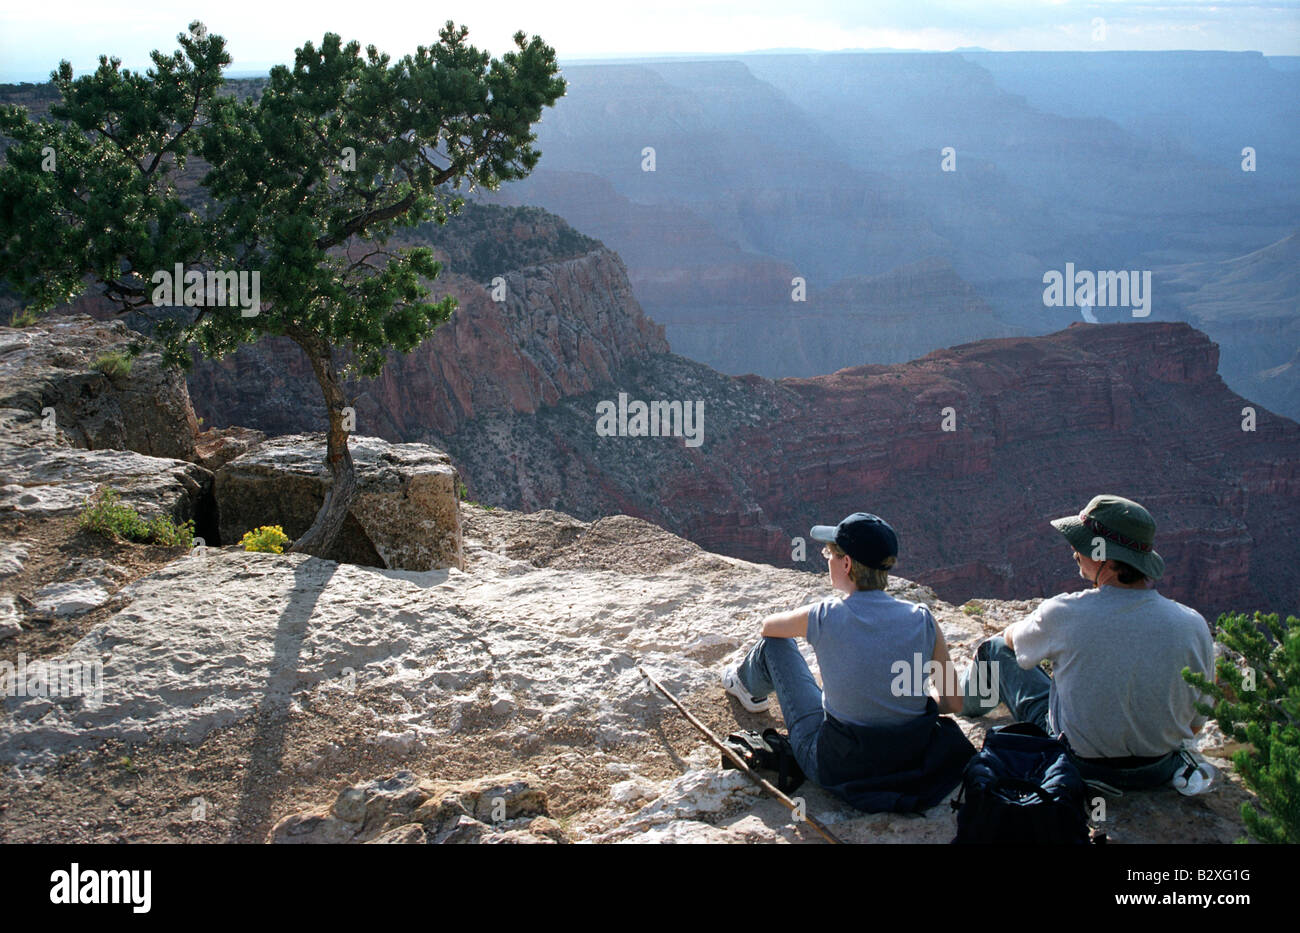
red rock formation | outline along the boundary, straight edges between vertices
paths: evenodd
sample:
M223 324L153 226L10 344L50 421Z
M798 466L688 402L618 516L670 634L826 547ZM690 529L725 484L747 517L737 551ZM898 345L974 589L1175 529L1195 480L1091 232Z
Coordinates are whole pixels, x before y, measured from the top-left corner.
M457 298L458 310L426 342L406 356L394 353L378 380L351 382L359 432L395 440L453 434L467 421L483 413L529 413L605 383L630 360L669 351L661 328L639 312L619 256L601 247L580 257L504 272L505 300L493 301L491 289L451 272L437 278L434 299L449 293ZM197 411L210 424L252 425L273 434L324 429L324 415L319 391L306 358L290 340L280 338L243 348L219 362L199 361L189 379Z
M1158 521L1157 547L1169 563L1161 589L1207 611L1263 605L1294 609L1300 589L1287 523L1300 503L1300 425L1260 410L1256 432L1242 431L1242 401L1217 376L1218 348L1199 332L1183 324L1074 326L1047 337L984 341L938 352L901 366L857 368L819 379L781 381L803 402L749 438L742 471L763 511L794 531L860 508L878 511L897 525L903 542L899 570L953 597L1048 593L1081 587L1063 540L1046 521L1079 510L1095 492L1114 492L1143 502ZM808 466L794 472L797 497L778 465L794 450ZM942 409L954 409L956 431L942 431Z
M640 313L617 255L601 250L507 272L507 299L496 303L483 285L447 274L438 281L461 301L453 319L411 355L394 359L380 381L356 384L357 432L396 441L435 440L450 452L474 500L528 511L552 507L586 519L619 512L650 520L713 551L790 566L792 538L858 509L874 510L894 523L904 544L898 572L934 586L950 602L976 596L1025 598L1081 587L1068 548L1047 520L1076 511L1098 492L1112 492L1143 501L1159 522L1157 546L1169 564L1161 590L1212 616L1228 608L1293 610L1300 601L1300 544L1287 526L1300 503L1300 425L1259 408L1256 432L1241 431L1243 401L1217 377L1218 347L1185 324L1080 325L1046 337L987 340L943 350L907 363L858 367L810 379L731 378L667 352L661 329ZM196 409L209 424L238 423L277 433L322 429L318 391L297 348L270 340L216 364L200 363L190 381ZM704 400L704 445L688 449L679 438L597 437L594 405L623 391L639 399ZM941 429L946 408L952 408L957 430ZM821 572L815 547L801 566Z
M533 416L492 417L469 424L448 441L475 499L523 509L556 508L582 516L623 512L653 521L714 551L789 566L793 538L860 508L880 513L895 525L903 542L899 573L932 585L950 602L978 596L1023 598L1082 588L1068 546L1047 521L1077 511L1099 491L1124 495L1145 503L1158 521L1157 547L1169 565L1160 589L1211 616L1230 609L1294 610L1300 598L1300 547L1288 527L1300 504L1300 425L1259 408L1256 431L1242 431L1243 401L1217 377L1217 346L1184 324L1077 325L1046 337L991 340L944 350L907 364L862 367L802 380L728 379L677 357L654 357L601 393L572 399L547 412L544 430ZM705 443L694 450L670 438L595 438L594 404L620 391L637 398L704 399ZM956 430L943 431L944 410L951 408ZM821 571L813 545L803 566Z

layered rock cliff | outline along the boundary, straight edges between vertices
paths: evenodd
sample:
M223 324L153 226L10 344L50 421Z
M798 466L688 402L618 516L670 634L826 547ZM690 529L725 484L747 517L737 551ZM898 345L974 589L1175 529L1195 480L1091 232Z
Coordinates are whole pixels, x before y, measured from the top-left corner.
M871 275L827 276L824 271L743 249L739 243L719 236L701 217L682 205L642 204L623 197L607 180L586 173L542 171L526 189L584 229L594 231L626 261L635 295L647 314L663 326L674 351L726 373L757 373L771 378L818 375L856 364L902 362L942 346L1013 333L944 258L902 259L897 267ZM515 185L492 197L507 203L525 203ZM765 210L796 210L784 201ZM872 204L871 216L878 221L878 205Z
M620 257L591 240L579 243L580 253L566 255L567 239L555 236L555 227L569 228L559 219L545 214L549 221L505 226L515 248L507 256L476 247L493 243L489 236L458 226L466 235L453 249L461 261L436 279L433 298L454 295L459 305L451 319L410 355L393 354L378 380L351 383L358 432L393 439L415 439L431 434L448 435L483 413L508 412L526 414L607 383L630 361L669 351L661 328L639 312ZM307 360L296 345L284 338L272 338L239 350L220 361L199 361L188 380L197 411L209 424L254 426L273 435L327 427L319 388ZM528 258L546 261L516 266L521 249ZM554 248L527 248L535 239ZM478 281L456 269L478 273ZM438 249L446 261L453 250Z
M451 439L454 454L481 500L521 508L562 508L587 517L603 509L640 515L720 552L791 566L793 539L858 509L875 511L894 523L902 540L901 568L951 600L975 595L1047 594L1081 587L1068 548L1047 520L1079 511L1096 492L1116 492L1144 502L1159 522L1157 546L1169 565L1161 590L1210 614L1236 607L1292 608L1300 597L1297 548L1285 528L1300 496L1300 426L1259 408L1254 431L1243 431L1245 402L1216 376L1217 349L1204 335L1185 325L1079 326L1046 337L993 340L958 347L898 366L869 366L807 380L730 380L679 358L657 356L625 374L617 388L564 402L539 417L495 416L475 422ZM594 430L596 404L618 390L640 399L702 399L705 413L704 444L694 450L671 438L598 437ZM819 566L812 548L803 567Z

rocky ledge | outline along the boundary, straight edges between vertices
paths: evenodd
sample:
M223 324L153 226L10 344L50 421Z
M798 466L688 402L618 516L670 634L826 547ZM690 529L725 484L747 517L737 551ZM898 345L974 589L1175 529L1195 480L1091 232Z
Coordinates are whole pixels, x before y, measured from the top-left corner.
M422 444L390 444L376 437L354 436L348 439L357 479L357 491L340 537L328 557L351 563L410 570L463 565L456 471L444 452ZM262 525L280 525L291 540L300 537L311 526L332 480L324 462L325 436L320 434L282 436L253 446L221 467L216 474L215 494L220 523L220 541L237 543L244 533Z
M158 353L134 348L145 341L120 321L96 322L87 315L47 319L25 329L0 327L0 424L6 442L100 449L130 450L157 457L194 460L198 426L183 373L163 365Z
M713 554L643 521L619 515L588 524L557 513L522 514L464 506L465 569L399 571L324 560L213 548L175 560L116 592L115 610L67 650L44 660L101 670L99 697L5 696L6 727L0 734L0 828L7 838L40 838L67 819L54 801L67 799L78 824L91 826L82 785L129 766L142 790L107 789L106 825L136 824L150 840L402 842L803 842L817 839L736 772L722 771L717 754L636 672L642 663L716 731L780 724L779 715L750 715L731 703L717 685L717 672L749 646L764 614L823 595L824 586L810 575ZM1225 780L1215 793L1187 799L1168 788L1109 801L1103 828L1115 842L1230 841L1243 834L1237 814L1245 792L1222 761ZM812 812L850 842L948 842L955 828L952 810L942 803L921 816L859 813L811 786L800 790ZM1032 609L1033 601L948 605L926 588L896 577L890 592L930 604L959 661L982 636ZM976 746L997 718L958 721ZM1224 752L1222 737L1210 729L1201 744L1208 755ZM203 821L186 815L203 801ZM74 838L100 838L84 828ZM150 808L136 801L148 789Z

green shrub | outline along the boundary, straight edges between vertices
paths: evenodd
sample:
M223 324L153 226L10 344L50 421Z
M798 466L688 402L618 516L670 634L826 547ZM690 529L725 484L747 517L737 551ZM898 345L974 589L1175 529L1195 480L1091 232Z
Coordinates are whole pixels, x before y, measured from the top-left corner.
M1241 668L1224 656L1216 662L1217 683L1209 683L1205 677L1184 669L1183 678L1214 699L1213 706L1198 703L1198 710L1216 721L1225 734L1250 746L1236 751L1232 761L1248 787L1256 794L1263 811L1244 801L1241 816L1250 835L1263 843L1300 843L1300 620L1290 615L1283 624L1277 614L1264 615L1256 611L1253 618L1239 613L1219 616L1217 641L1242 657Z
M145 520L132 508L122 503L119 494L109 487L100 487L94 496L89 498L79 518L79 528L111 539L154 544L169 547L191 547L193 540L193 520L177 525L170 516L162 515Z
M91 366L111 379L127 376L131 371L133 359L129 353L113 350L100 355Z
M23 328L33 326L41 319L41 315L32 308L26 308L12 313L9 326L15 328Z
M166 547L183 547L189 549L193 544L194 520L189 520L178 526L169 516L159 515L147 521L147 540L154 544Z
M111 488L101 487L93 497L88 500L79 520L79 528L110 538L137 541L142 540L148 534L148 525L134 509L121 503L119 494Z
M495 510L495 506L487 505L468 499L468 492L467 487L463 481L458 478L456 481L456 492L460 501L472 506L477 506L489 511Z
M985 610L982 604L973 600L968 602L961 607L963 612L968 615L983 615Z
M273 526L261 526L254 530L245 533L241 539L240 544L246 551L271 553L278 554L283 553L284 547L290 543L290 539L284 532L280 525Z

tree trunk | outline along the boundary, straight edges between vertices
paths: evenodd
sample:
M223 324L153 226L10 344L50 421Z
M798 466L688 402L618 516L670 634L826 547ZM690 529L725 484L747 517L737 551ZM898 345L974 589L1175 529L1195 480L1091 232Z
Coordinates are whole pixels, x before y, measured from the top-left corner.
M346 401L328 342L319 336L291 328L285 332L307 355L323 393L329 416L329 428L327 438L327 462L332 478L321 508L309 529L289 548L289 552L301 552L322 558L329 552L342 528L356 491L356 476L343 424Z

